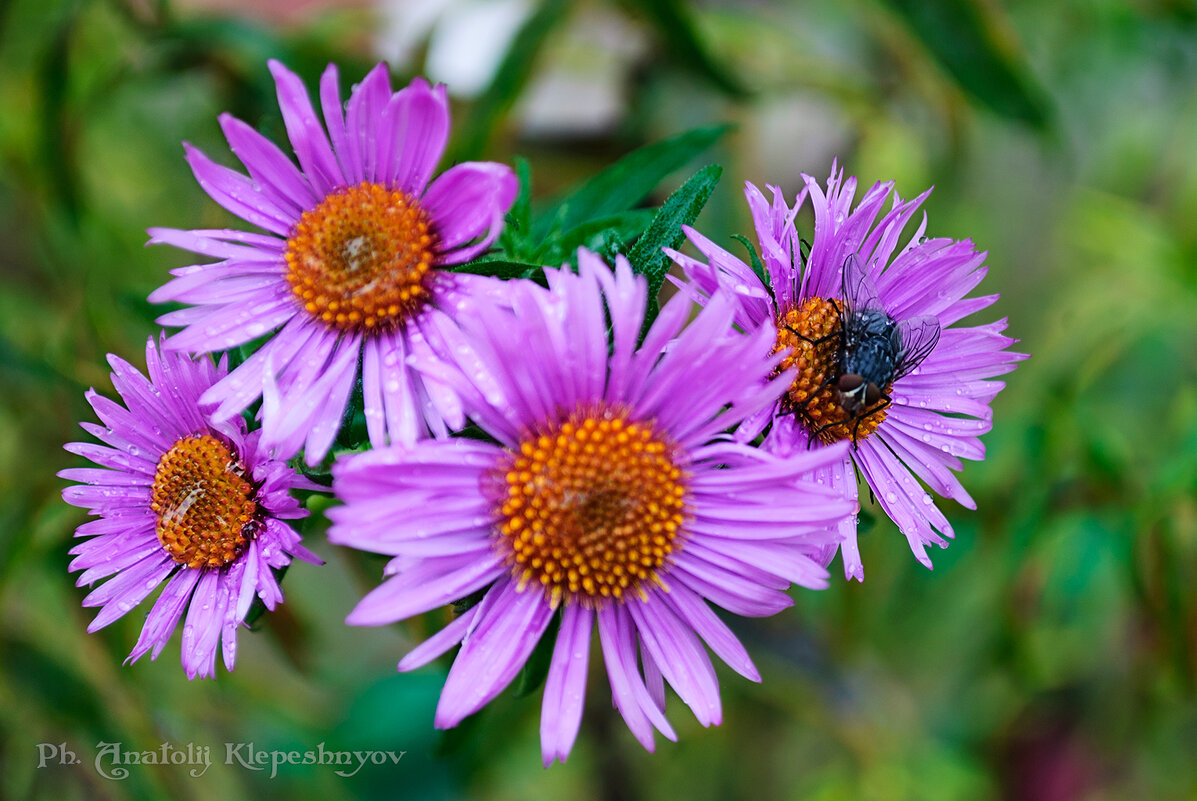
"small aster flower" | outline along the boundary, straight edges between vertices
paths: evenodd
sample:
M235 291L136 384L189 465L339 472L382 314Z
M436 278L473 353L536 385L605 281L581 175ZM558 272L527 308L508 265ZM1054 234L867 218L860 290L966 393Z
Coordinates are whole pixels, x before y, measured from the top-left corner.
M721 433L777 401L791 375L768 380L779 360L770 331L744 337L733 329L731 299L715 299L683 332L692 304L680 295L666 305L637 349L646 306L647 287L620 256L614 273L595 255L581 251L578 272L547 270L548 289L527 281L509 282L509 305L484 301L438 342L458 370L439 362L424 366L460 393L469 415L497 444L472 439L428 440L341 459L333 466L334 491L345 504L330 510L332 542L393 556L384 582L361 601L346 620L353 625L385 625L481 592L481 600L399 661L399 670L418 668L460 643L434 717L438 728L451 727L492 700L517 674L557 613L561 617L543 695L541 738L545 766L568 755L580 726L592 631L596 626L614 701L637 740L652 751L654 727L671 740L676 735L663 714L666 680L705 726L722 721L718 682L705 646L750 681L761 679L744 648L707 602L739 615L764 617L791 605L789 584L821 589L828 577L818 558L834 541L836 524L856 507L838 494L797 477L843 459L842 447L781 457L730 440Z
M71 571L82 570L77 586L108 580L84 599L83 606L102 608L87 629L93 633L120 618L162 586L128 661L135 661L149 651L155 660L186 612L182 641L182 665L189 678L214 676L218 642L228 671L234 668L237 632L257 596L269 610L284 599L273 572L288 565L293 556L318 565L322 562L301 545L299 534L286 521L308 515L288 492L293 489L322 489L268 454L257 431L248 433L241 417L215 423L199 403L200 395L227 373L226 364L214 365L207 356L195 361L181 354L159 353L151 337L145 350L149 380L121 358L109 355L113 383L125 406L89 390L87 399L105 426L83 423L82 428L106 444L70 443L64 448L100 466L62 470L58 476L79 483L63 489L63 499L100 517L79 527L75 536L89 538L72 548Z
M176 269L175 278L149 296L152 302L178 301L192 306L160 317L161 324L185 327L166 342L169 348L197 353L221 351L275 332L259 350L206 393L203 401L216 403L215 419L230 419L265 394L262 416L265 439L287 458L304 446L308 464L317 464L332 446L359 372L370 444L409 443L429 432L440 435L463 424L460 400L446 385L407 365L408 355L428 357L425 329L450 317L463 296L498 285L494 279L446 271L482 253L498 235L518 187L509 166L474 162L458 164L428 183L447 141L450 114L443 85L433 88L420 78L393 94L385 65L379 64L353 91L343 111L336 67L330 64L320 82L323 127L298 76L271 60L282 115L299 169L280 149L244 123L226 114L219 121L232 149L249 175L218 165L187 144L185 154L201 187L224 208L264 231L150 229L151 243L171 244L221 261Z
M954 323L991 305L999 296L965 297L985 277L984 257L969 240L926 239L926 217L900 250L902 232L931 191L903 203L895 192L890 210L877 219L893 189L893 182L873 185L853 210L857 182L834 167L825 192L811 176L791 209L775 186L772 205L751 182L745 192L756 227L768 286L744 262L689 227L686 235L708 262L669 251L690 281L674 281L701 304L723 287L737 296L736 323L744 331L772 330L777 350L789 353L780 366L798 371L789 389L773 407L748 420L739 430L740 439L752 439L771 425L762 446L779 455L844 441L853 443L841 459L816 472L817 480L857 497L856 465L885 512L895 521L919 561L929 568L928 543L945 547L954 530L919 482L973 510L976 505L952 472L962 469L961 458L983 460L986 450L978 437L992 427L990 403L1005 383L988 380L1010 371L1026 356L1006 349L1016 341L1003 335L1007 320L976 326L958 326ZM842 521L840 547L846 577L863 580L854 519ZM804 265L794 219L809 196L815 217L814 236Z

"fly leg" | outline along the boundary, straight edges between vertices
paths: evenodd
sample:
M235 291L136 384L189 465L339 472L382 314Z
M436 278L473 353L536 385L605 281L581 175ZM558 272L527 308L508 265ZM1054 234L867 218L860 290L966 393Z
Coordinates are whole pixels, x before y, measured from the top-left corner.
M858 416L854 422L852 437L854 450L858 445L858 437L860 424L871 416L888 408L892 403L892 397L882 392L878 401L873 408Z

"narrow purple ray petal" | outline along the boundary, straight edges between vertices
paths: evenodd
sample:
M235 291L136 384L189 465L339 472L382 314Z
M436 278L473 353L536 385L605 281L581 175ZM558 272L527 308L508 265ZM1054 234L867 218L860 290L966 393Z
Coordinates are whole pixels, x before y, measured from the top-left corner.
M392 622L442 606L464 597L494 581L502 574L501 557L491 554L468 563L463 569L436 577L435 581L425 580L428 572L414 568L384 582L364 597L346 618L348 625L377 625Z
M317 193L325 196L332 188L345 184L344 179L326 136L314 111L307 91L300 78L274 59L267 63L276 82L279 105L288 135L304 173Z
M443 153L448 138L449 122L448 102L444 86L430 87L422 78L416 78L408 87L395 94L388 105L386 112L392 119L392 136L387 146L393 149L391 157L380 169L380 177L412 196L418 196L423 192L436 165Z
M404 672L416 669L427 664L460 643L470 629L475 625L477 616L481 610L481 605L477 605L459 616L431 637L409 652L397 665L398 670Z
M256 190L254 182L249 178L226 167L218 165L197 149L185 144L185 155L197 181L209 196L228 211L250 223L279 236L286 236L291 226L290 219L284 210L277 207Z
M581 722L591 637L593 626L593 613L585 607L570 605L563 611L561 623L544 689L540 731L543 763L546 768L556 759L565 761L576 739Z
M499 592L495 602L463 645L449 672L436 710L435 725L439 728L451 727L486 704L512 681L536 645L554 613L541 593L535 590L519 592L513 582L508 582Z

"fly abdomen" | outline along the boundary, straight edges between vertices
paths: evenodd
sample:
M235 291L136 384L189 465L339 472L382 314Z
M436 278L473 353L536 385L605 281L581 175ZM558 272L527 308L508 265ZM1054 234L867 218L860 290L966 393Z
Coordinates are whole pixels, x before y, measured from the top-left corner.
M845 342L842 373L860 375L866 384L871 383L882 388L890 383L902 355L902 344L896 323L888 314L878 309L867 309L851 314L845 325Z

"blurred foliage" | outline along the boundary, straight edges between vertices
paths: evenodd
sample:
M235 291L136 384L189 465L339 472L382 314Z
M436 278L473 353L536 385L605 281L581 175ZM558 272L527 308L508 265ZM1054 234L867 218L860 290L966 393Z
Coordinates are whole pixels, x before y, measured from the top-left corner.
M526 204L517 207L501 259L518 264L565 258L576 243L630 246L660 219L697 214L704 233L730 249L735 233L753 237L739 181L779 184L792 198L802 170L824 178L834 155L864 183L893 177L904 197L938 185L927 206L932 235L970 237L991 253L984 291L1003 293L996 308L1032 355L997 400L986 462L966 465L963 477L979 511L946 505L959 535L929 573L917 565L884 515L861 537L867 581L798 594L796 609L764 621L734 621L765 677L755 686L724 670L725 724L704 732L673 697L669 711L681 740L644 754L612 711L596 655L581 736L567 765L540 769L537 699L510 691L452 732L431 728L445 665L397 676L394 661L449 614L409 627L350 629L341 620L378 576L380 560L328 546L318 518L305 531L327 566L296 565L286 576L287 604L241 636L237 672L190 684L179 669L177 636L158 662L121 666L142 622L138 612L92 636L67 567L71 533L84 516L61 502L56 471L75 462L59 446L80 436L86 386L111 392L103 355L111 351L137 362L158 313L143 299L184 256L143 246L147 226L218 227L230 221L192 182L178 143L185 139L230 163L215 117L227 109L281 141L284 133L264 60L278 56L312 82L330 59L350 82L367 71L380 27L370 7L337 8L282 23L148 0L6 0L0 17L0 367L0 798L438 798L717 799L1194 799L1197 785L1197 354L1197 9L1185 0L743 2L543 2L535 5L483 95L456 103L453 154L510 161L522 153ZM90 764L100 740L148 750L163 743L208 745L222 764L224 743L252 741L260 748L405 750L401 763L342 778L319 766L286 766L277 778L217 763L199 779L174 766L133 768L121 783L100 778ZM528 123L547 81L568 73L615 73L619 114L598 128L555 133ZM641 146L676 157L641 184L585 177L634 164ZM639 44L608 60L577 42L602 29ZM37 768L37 743L68 743L84 764ZM552 231L573 234L568 248L538 252Z

